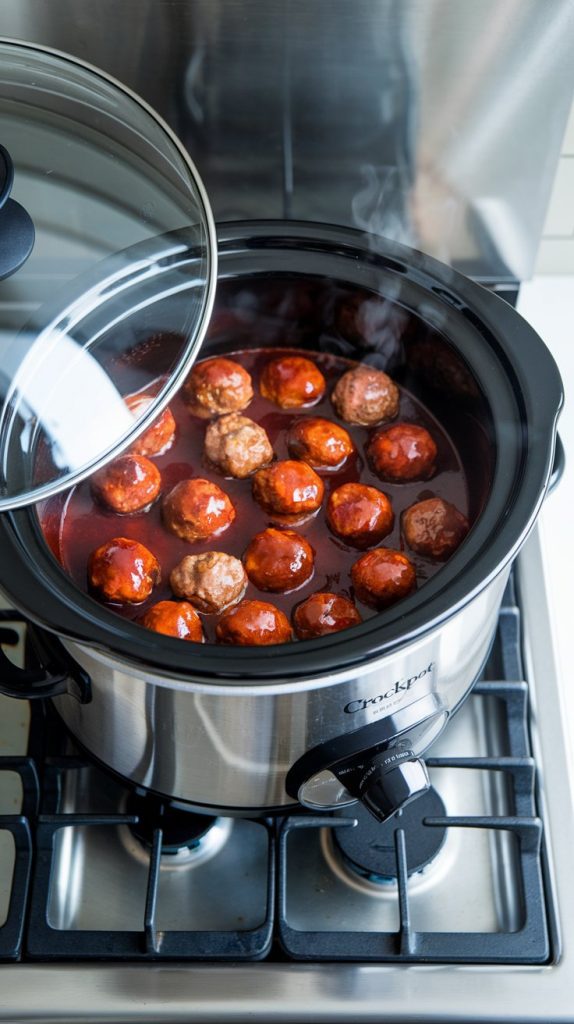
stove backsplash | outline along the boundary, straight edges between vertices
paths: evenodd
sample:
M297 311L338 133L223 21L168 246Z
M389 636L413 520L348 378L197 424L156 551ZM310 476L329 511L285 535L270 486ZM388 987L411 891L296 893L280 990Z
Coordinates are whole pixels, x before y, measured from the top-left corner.
M89 0L3 0L3 35L61 49L104 69L142 95L164 116L186 144L206 183L217 219L294 218L350 225L415 245L472 275L486 279L524 280L532 272L574 88L574 64L570 58L574 13L570 0L556 0L550 5L534 0L484 0L479 5L452 0L364 0L338 5L276 0L126 0L96 4ZM67 222L60 209L46 210L42 231L56 233L61 245ZM20 202L35 188L23 156L17 177Z

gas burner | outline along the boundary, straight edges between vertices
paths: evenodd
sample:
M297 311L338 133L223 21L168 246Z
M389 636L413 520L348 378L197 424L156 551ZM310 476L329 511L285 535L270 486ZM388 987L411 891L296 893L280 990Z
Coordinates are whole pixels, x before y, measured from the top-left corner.
M346 866L359 876L369 881L382 883L396 880L397 868L395 845L395 832L399 829L404 830L406 847L407 872L409 876L421 871L432 861L441 848L446 838L446 828L425 826L424 818L444 816L446 812L443 802L433 787L381 824L360 804L352 806L339 816L358 819L355 827L332 828L334 848L341 856Z
M126 814L137 815L138 822L129 826L130 831L141 844L148 849L152 848L154 833L160 827L163 833L162 844L162 855L177 855L183 850L196 850L218 821L216 817L186 810L152 794L133 791L128 796L125 809Z

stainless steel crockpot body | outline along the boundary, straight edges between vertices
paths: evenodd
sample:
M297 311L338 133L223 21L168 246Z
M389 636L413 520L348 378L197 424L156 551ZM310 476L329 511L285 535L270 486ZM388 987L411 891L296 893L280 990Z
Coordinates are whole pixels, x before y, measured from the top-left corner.
M336 806L360 797L380 819L426 786L424 767L417 758L440 732L472 686L489 651L501 598L512 562L533 524L551 480L562 391L556 365L538 336L504 301L430 258L389 242L335 227L267 222L225 226L219 231L219 308L234 312L233 318L216 315L201 354L264 344L320 348L389 368L394 377L417 393L445 425L461 451L470 477L472 530L450 560L413 595L352 629L315 640L263 649L190 644L149 632L113 613L77 589L47 548L35 509L10 512L0 517L0 584L20 610L45 629L35 632L42 669L3 677L5 693L48 695L78 742L103 763L133 783L203 809L235 813L281 809L300 801L310 807ZM359 294L377 301L376 325L351 337L309 322L300 311ZM254 335L252 312L263 309L265 330ZM114 310L104 306L95 315L114 321ZM153 330L153 304L146 305L149 328ZM183 293L168 301L186 301Z

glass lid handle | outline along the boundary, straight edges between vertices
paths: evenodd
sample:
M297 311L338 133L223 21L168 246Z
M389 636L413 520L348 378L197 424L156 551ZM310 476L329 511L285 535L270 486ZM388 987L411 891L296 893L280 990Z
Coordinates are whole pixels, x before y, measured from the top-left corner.
M0 280L8 277L20 268L28 258L34 245L35 233L33 222L25 209L10 196L14 179L14 169L12 160L6 148L0 144Z

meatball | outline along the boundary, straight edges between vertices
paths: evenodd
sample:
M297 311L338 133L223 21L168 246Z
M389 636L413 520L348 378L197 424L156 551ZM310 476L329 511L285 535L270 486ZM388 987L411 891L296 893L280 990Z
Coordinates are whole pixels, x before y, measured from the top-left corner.
M351 482L342 485L331 493L327 504L326 517L328 525L332 531L350 545L358 547L364 547L376 544L393 529L394 515L391 503L385 494L371 486Z
M409 423L402 423L378 430L372 437L367 448L367 455L373 471L384 480L397 482L428 479L434 474L437 447L431 435L425 428Z
M341 467L349 456L355 451L353 441L346 430L333 422L323 418L315 417L295 421L291 426L288 432L287 439L288 450L292 458L300 460L317 469L336 469Z
M203 540L220 534L230 526L235 518L235 509L229 498L216 484L201 478L194 478L179 482L163 500L162 511L165 524L169 530L184 540L192 542Z
M283 356L267 363L260 377L260 391L263 396L281 408L286 409L298 408L314 404L322 398L326 389L326 381L319 369L311 360L300 356Z
M273 450L265 430L250 419L238 413L232 413L211 423L206 430L205 439L205 457L224 474L237 478L245 478L257 470L269 464L273 458Z
M268 528L254 536L247 548L244 557L245 568L249 578L260 590L276 592L287 592L295 589L311 578L314 568L314 552L307 540L292 530L281 530L274 528Z
M134 540L122 537L118 537L107 542L91 553L88 563L88 578L90 587L94 590L106 601L124 603L141 603L149 597L155 585L159 583L161 574L159 563L153 554L142 544Z
M331 399L335 409L341 419L352 424L371 426L396 417L399 409L399 389L387 374L368 365L361 365L343 374L337 383L331 395Z
M171 573L170 578L171 589L177 597L184 598L201 611L207 613L220 612L243 598L247 584L247 577L241 560L225 553L212 551L197 555L186 555Z
M182 639L201 643L203 639L203 632L200 618L192 605L184 601L179 602L167 600L163 600L151 606L140 620L140 624L149 629L162 634Z
M361 617L354 604L346 597L327 592L320 592L312 595L295 608L293 615L293 623L296 636L300 639L309 639L339 631L360 623Z
M250 403L253 397L253 389L250 374L239 364L227 358L217 357L199 363L194 367L183 388L183 396L191 413L199 417L206 418L242 410Z
M417 553L438 560L447 559L460 544L468 532L469 526L467 518L452 504L436 496L413 505L404 512L402 518L402 530L408 546Z
M253 497L266 511L283 515L294 516L315 511L320 507L324 494L324 485L320 477L306 463L289 460L275 462L269 467L258 471L253 478Z
M131 446L130 451L136 454L147 456L160 455L167 451L173 443L175 437L176 425L173 415L169 408L166 408L146 431L145 430ZM137 416L141 416L153 400L153 396L146 394L136 394L125 399L128 408Z
M218 641L225 644L231 644L243 646L256 645L268 645L289 642L291 638L291 628L287 617L272 604L256 600L243 600L240 604L225 613L216 626L216 636Z
M398 346L399 337L403 334L408 315L393 302L377 297L369 297L360 291L344 295L335 308L335 327L341 335L363 349L367 346L374 351L394 352Z
M357 599L376 609L382 609L405 597L416 588L416 574L414 566L407 556L398 551L385 548L379 548L362 555L351 568L351 576Z
M116 459L102 470L94 474L91 479L92 492L99 502L115 512L122 514L138 512L150 505L159 496L161 489L161 475L156 466L145 456L134 454L126 454Z

